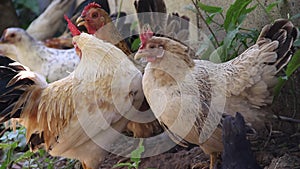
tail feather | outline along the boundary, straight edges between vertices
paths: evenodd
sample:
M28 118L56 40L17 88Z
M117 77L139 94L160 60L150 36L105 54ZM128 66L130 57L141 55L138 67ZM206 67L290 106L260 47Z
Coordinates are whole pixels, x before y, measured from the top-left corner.
M292 46L294 42L298 35L298 31L296 27L293 25L291 21L284 19L280 19L275 21L273 25L268 25L263 28L257 42L258 45L264 44L265 39L269 39L272 41L278 41L278 48L275 50L277 54L277 60L275 64L278 71L282 70L283 67L285 67L291 58L292 54L293 54L294 50Z
M166 6L164 0L151 0L153 1L145 0L135 0L134 4L136 11L138 15L139 24L140 26L140 30L143 30L141 29L145 24L149 24L150 25L152 30L155 32L163 28L167 20L167 15L162 15L162 13L166 13Z
M29 71L29 69L22 65L4 56L0 56L0 123L10 120L12 118L22 118L21 124L25 126L27 130L26 137L31 149L35 149L43 146L44 140L43 132L41 131L37 133L37 129L40 123L37 121L38 107L41 98L41 94L43 90L47 85L45 78L33 72Z
M135 8L138 13L145 12L155 12L166 13L166 6L164 0L151 0L153 1L145 0L135 0L134 4Z
M27 70L27 68L12 60L4 56L0 56L0 123L4 122L10 119L11 118L19 118L21 114L23 106L23 104L19 106L15 106L18 102L20 97L23 95L26 90L28 86L35 84L35 82L30 78L24 78L16 80L16 77L20 77L18 75Z
M170 38L178 41L184 42L188 40L189 34L189 21L190 19L186 16L181 16L177 13L175 13L167 14L166 6L164 0L155 0L151 1L147 0L135 0L134 4L135 6L136 11L138 15L138 20L140 28L141 31L145 25L149 25L151 29L157 37L158 36L162 36Z
M7 57L3 56L1 56L0 59L0 65L3 66L8 66L10 64L15 62L15 61Z

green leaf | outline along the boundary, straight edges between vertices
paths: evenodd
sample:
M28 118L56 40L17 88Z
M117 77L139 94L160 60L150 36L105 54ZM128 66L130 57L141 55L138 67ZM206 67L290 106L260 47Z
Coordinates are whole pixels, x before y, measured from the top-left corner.
M0 148L3 149L7 149L11 147L11 144L5 143L0 143Z
M207 24L211 24L213 20L213 19L216 14L209 14L205 20L205 21Z
M132 31L136 29L137 29L138 25L138 21L136 21L132 22L132 24L130 26L130 31Z
M39 155L43 157L44 155L45 157L46 151L43 149L39 149L38 152Z
M26 159L31 157L35 154L29 150L27 151L14 161L17 162L18 162L25 159Z
M211 53L210 57L209 55L209 60L215 63L220 63L224 61L226 56L224 53L224 46L221 46L219 47Z
M137 149L131 152L131 161L138 163L140 162L141 155L144 151L144 146L142 144L143 141L140 141L139 146Z
M123 166L132 167L132 164L128 162L129 163L120 163L113 165L113 168L120 167L125 167Z
M131 50L134 51L138 50L140 46L141 43L140 38L138 38L134 40L131 46Z
M200 2L197 3L199 4L197 4L200 9L206 12L210 13L214 13L214 14L218 13L222 13L223 12L223 8L215 6L212 6L206 5Z
M300 47L300 39L298 39L294 42L294 46L299 47Z
M276 6L283 1L281 0L277 0L279 1L276 1L270 4L266 7L266 11L269 12Z
M297 50L290 61L287 66L286 73L286 74L288 77L292 75L293 72L297 70L300 66L300 50Z
M224 24L224 28L227 32L230 30L235 29L236 25L241 24L241 16L244 17L246 17L242 15L245 15L255 9L248 10L247 7L252 1L253 0L237 0L231 5L230 6L228 10L227 10L225 19ZM240 20L239 22L237 21Z
M142 145L143 141L142 139L139 143L139 147L135 150L131 152L131 162L123 163L119 163L114 165L113 168L120 167L122 167L127 166L128 168L129 169L133 168L138 169L139 163L141 162L140 157L141 159L141 155L144 151L144 146Z
M293 56L292 57L291 61L288 63L287 68L285 74L286 72L286 76L280 77L279 78L278 82L274 89L274 96L275 96L273 100L275 100L278 96L282 88L288 79L292 74L295 71L300 67L300 50L297 50Z
M256 10L257 5L254 6L250 8L247 8L247 6L253 1L251 0L247 2L242 5L241 7L242 11L241 9L237 14L238 14L236 18L236 25L239 26L240 26L246 17L247 15L248 14L254 10L255 8Z
M229 48L229 47L232 43L233 40L236 36L239 31L239 28L235 28L234 30L230 30L226 35L224 39L224 46L225 48Z
M6 169L7 167L7 163L4 163L0 164L0 169Z
M248 8L243 11L242 11L241 15L238 19L238 23L241 24L242 24L242 23L246 17L247 15L248 14L255 10L257 8L258 4L257 4L252 7Z
M251 13L253 11L257 8L258 4L257 4L252 7L246 9L245 12L247 14Z
M211 39L206 38L204 39L203 39L201 44L200 44L198 49L197 50L196 55L201 55L201 59L205 59L205 57L207 61L208 57L207 55L210 55L215 49L211 41L209 40ZM203 56L205 55L206 57Z

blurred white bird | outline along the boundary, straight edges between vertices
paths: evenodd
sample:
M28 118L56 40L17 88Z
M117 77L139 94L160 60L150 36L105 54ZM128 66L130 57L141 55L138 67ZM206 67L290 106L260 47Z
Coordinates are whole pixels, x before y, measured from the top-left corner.
M75 49L69 49L65 50L50 48L47 47L42 43L38 41L32 37L24 30L20 28L9 28L4 31L0 41L2 43L13 45L15 49L14 53L17 55L16 58L20 63L28 67L33 71L38 73L42 75L50 82L55 81L67 76L71 72L72 72L79 62L80 58L76 53Z

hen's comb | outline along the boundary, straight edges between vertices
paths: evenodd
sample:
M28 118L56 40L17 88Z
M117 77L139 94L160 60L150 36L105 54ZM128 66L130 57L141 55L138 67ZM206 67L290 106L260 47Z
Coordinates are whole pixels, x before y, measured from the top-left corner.
M68 27L73 36L76 36L81 34L81 33L78 29L71 21L68 17L67 15L64 15L65 20L68 22Z
M84 8L81 14L81 16L86 16L86 13L92 8L101 8L101 5L97 4L99 3L93 2L91 3L90 3L86 6Z
M154 34L151 30L150 25L144 25L143 28L142 33L140 35L141 44L140 49L143 49L149 38L150 39L153 35Z

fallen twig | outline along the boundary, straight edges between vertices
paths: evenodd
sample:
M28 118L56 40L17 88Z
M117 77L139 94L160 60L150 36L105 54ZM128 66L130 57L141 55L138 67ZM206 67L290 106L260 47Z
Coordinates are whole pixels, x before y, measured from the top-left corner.
M271 124L270 125L270 129L267 140L265 141L267 142L265 142L263 147L266 148L268 144L271 139L273 128Z
M277 115L273 115L273 117L283 121L291 122L296 123L300 123L300 119L295 119L288 117Z

